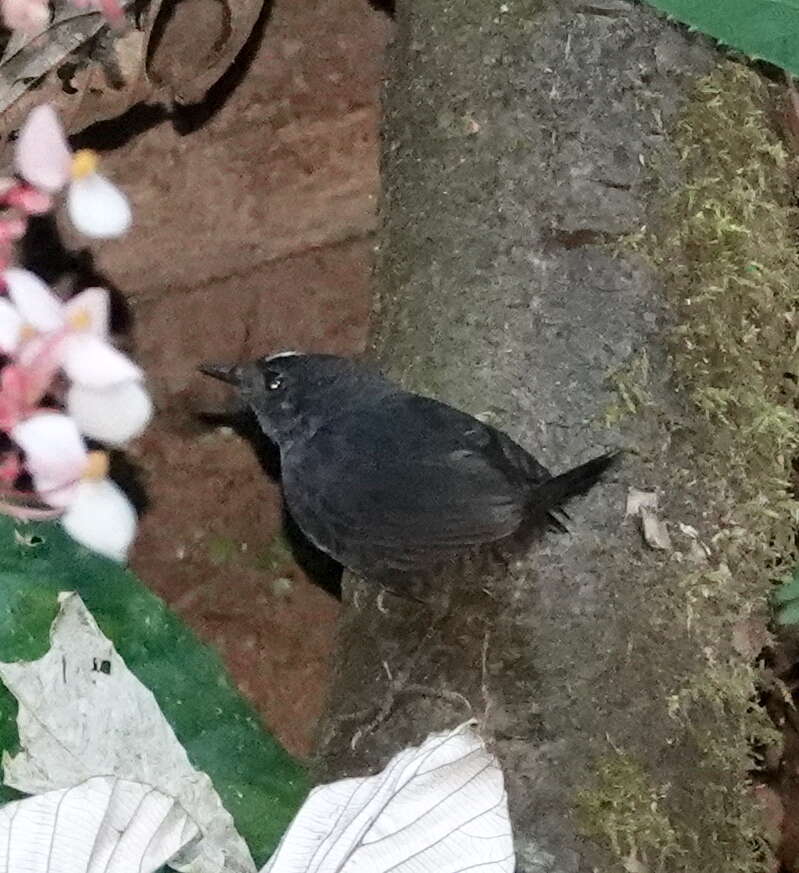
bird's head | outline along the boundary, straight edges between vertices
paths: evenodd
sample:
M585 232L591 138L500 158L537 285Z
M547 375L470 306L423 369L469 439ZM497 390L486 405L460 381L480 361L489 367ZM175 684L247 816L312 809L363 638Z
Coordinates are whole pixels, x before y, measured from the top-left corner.
M365 396L378 398L392 389L380 376L347 358L330 355L285 352L238 365L204 364L198 368L203 373L235 386L241 398L255 414L264 433L284 451L296 440L312 435L318 428L342 412L355 407Z

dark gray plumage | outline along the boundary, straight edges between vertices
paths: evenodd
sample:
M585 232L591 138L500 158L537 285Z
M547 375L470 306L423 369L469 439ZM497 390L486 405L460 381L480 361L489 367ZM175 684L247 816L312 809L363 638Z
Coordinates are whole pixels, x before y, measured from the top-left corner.
M615 454L604 454L555 478L530 454L502 432L446 404L404 391L361 363L335 356L285 353L238 366L203 365L202 372L234 384L256 416L261 427L280 449L282 486L289 511L310 541L348 568L366 574L423 569L472 546L508 538L526 522L548 521L561 526L553 514L569 497L587 491L613 462Z

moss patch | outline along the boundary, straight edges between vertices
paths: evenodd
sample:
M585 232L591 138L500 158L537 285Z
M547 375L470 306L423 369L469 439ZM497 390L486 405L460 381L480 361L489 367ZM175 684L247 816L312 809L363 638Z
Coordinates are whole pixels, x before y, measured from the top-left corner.
M653 403L649 389L650 371L650 362L646 350L642 350L629 361L625 366L608 373L608 379L614 390L616 398L605 412L605 422L607 426L613 426L624 420L626 416L635 414L643 407Z
M669 200L662 220L669 233L655 237L652 248L666 281L669 300L679 322L672 351L680 383L714 428L711 432L713 458L723 457L729 465L723 474L759 505L754 514L761 516L765 497L773 509L784 500L789 462L799 444L796 413L799 276L795 211L784 149L764 114L765 87L756 75L743 66L728 64L698 85L697 98L677 126L676 138L687 183ZM788 536L780 539L783 547L792 539L793 520L786 518Z
M615 855L624 860L625 869L629 871L662 869L664 862L678 851L676 834L662 808L662 794L651 787L646 772L639 763L617 751L598 761L595 789L579 793L577 800L578 816L585 831L607 839Z
M212 536L208 542L208 555L211 562L216 566L224 566L235 562L239 556L241 549L240 545L230 538L222 536Z
M702 544L696 541L639 583L648 587L640 605L651 613L653 637L673 632L691 639L696 661L686 668L684 683L663 696L664 718L674 724L673 757L701 761L694 773L680 772L679 791L656 781L660 765L640 749L641 763L626 754L615 759L597 758L594 786L579 794L585 830L612 848L622 869L662 869L724 873L768 870L769 859L754 798L747 783L753 744L775 742L776 736L764 712L754 702L757 677L751 653L734 644L736 630L755 616L767 619L766 601L773 579L795 565L798 507L789 484L791 465L799 447L797 374L799 269L795 214L786 153L766 114L768 86L744 65L726 63L698 84L670 136L678 154L682 183L675 188L653 177L653 201L664 204L650 230L630 241L630 248L647 256L658 270L672 317L670 351L676 387L685 401L683 415L666 422L671 447L661 460L668 465L664 488L670 481L696 502L678 509L703 518ZM654 414L631 388L641 384L635 364L615 382L620 400L615 421L630 413ZM696 831L674 833L669 821L696 821Z
M293 564L293 556L289 545L283 534L281 532L256 552L254 565L259 569L272 573L284 572Z
M723 559L714 575L694 574L684 582L688 597L702 596L702 582L709 579L720 619L765 598L776 569L796 562L795 538L799 509L790 487L791 464L799 448L797 353L799 346L799 266L796 214L784 150L764 111L769 99L763 81L745 66L728 63L697 85L695 99L677 125L675 143L680 153L685 182L667 202L661 224L667 231L653 235L650 251L660 270L677 324L672 337L672 355L678 387L689 397L705 425L694 424L697 470L713 487L713 503L724 511L712 546Z

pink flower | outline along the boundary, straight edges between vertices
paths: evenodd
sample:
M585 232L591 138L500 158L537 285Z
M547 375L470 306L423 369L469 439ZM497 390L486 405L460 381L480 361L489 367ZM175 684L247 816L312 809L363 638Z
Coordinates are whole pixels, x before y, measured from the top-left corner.
M42 104L31 110L20 130L15 149L15 163L17 171L28 183L39 189L52 194L61 190L69 182L72 157L72 153L68 145L56 112L49 104Z
M7 356L15 353L20 343L23 320L16 308L8 299L0 297L0 352Z
M27 226L27 217L22 217L11 215L0 217L0 270L8 265L12 260L15 243L24 236Z
M3 204L11 208L16 209L26 215L41 215L50 211L53 206L53 199L49 194L25 183L14 183L2 197Z
M50 20L50 12L47 0L2 0L1 6L3 23L10 29L32 34L38 34L47 26Z
M14 243L23 237L26 231L29 216L43 214L49 211L53 205L52 197L47 193L39 190L25 183L12 178L0 178L0 230L0 270L12 261Z
M0 462L0 483L5 487L12 487L18 477L23 471L23 469L17 454L7 454Z
M127 199L112 183L96 172L96 154L84 150L73 155L54 109L46 104L31 111L21 130L15 153L16 169L22 180L0 177L0 428L14 444L0 453L0 511L20 519L58 518L71 536L86 546L116 560L124 560L136 531L136 514L122 491L108 477L108 455L88 450L83 435L111 445L120 445L142 432L152 414L152 402L143 385L143 372L109 340L109 295L103 288L87 288L64 303L37 275L18 267L10 267L14 245L24 234L29 216L51 211L54 196L65 189L67 213L77 229L93 237L117 237L130 226L131 216ZM50 19L46 0L0 0L0 10L12 26L33 26ZM76 0L85 9L101 8L114 21L123 20L123 11L117 0ZM21 490L20 475L27 472L33 482L33 491Z
M115 0L72 0L73 5L77 8L90 9L96 9L102 12L105 17L112 25L119 26L124 20L124 11L121 5Z
M5 218L0 222L0 243L11 243L16 242L24 236L26 230L27 224L26 220L17 216Z
M107 476L107 456L101 452L88 452L75 422L62 413L42 411L13 427L9 435L25 454L25 467L32 477L37 494L46 503L62 511L60 522L74 539L91 549L118 561L124 561L136 533L136 514L122 491Z
M42 500L51 506L61 508L67 506L74 497L76 489L88 462L88 452L77 426L69 417L57 412L43 411L35 414L10 429L10 437L25 453L25 467L33 479L35 490Z
M61 365L70 380L92 387L103 387L122 382L141 379L143 374L140 369L107 341L109 304L107 291L100 288L89 288L79 293L64 304L36 274L20 268L8 268L3 275L10 300L25 324L31 330L44 335L57 333L61 351Z
M17 365L7 364L0 373L0 430L7 432L20 421L33 411L33 405L27 402L28 388L24 371Z
M108 340L109 301L107 291L100 288L88 288L64 303L34 273L18 268L9 268L3 273L10 300L0 299L0 352L15 354L25 382L23 393L25 404L34 406L49 388L58 370L62 370L71 383L66 396L67 410L87 436L112 445L120 445L142 433L152 415L152 403L142 383L143 373L130 359L115 348Z
M55 194L67 187L67 212L75 228L89 237L108 238L120 236L130 228L132 217L128 200L120 190L102 175L96 172L97 158L94 152L82 150L73 155L55 110L48 104L42 104L31 111L22 127L16 144L15 161L17 172L28 183L43 192Z

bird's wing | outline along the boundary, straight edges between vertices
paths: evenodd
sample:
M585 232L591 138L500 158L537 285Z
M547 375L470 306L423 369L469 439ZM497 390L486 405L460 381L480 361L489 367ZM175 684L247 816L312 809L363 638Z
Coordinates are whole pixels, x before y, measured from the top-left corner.
M308 535L324 548L335 553L335 542L358 542L364 551L396 564L415 555L432 556L510 535L522 521L527 496L534 481L548 477L547 471L509 437L442 403L412 395L399 394L386 400L378 407L359 410L355 415L343 416L317 431L284 466L284 484L289 507Z

